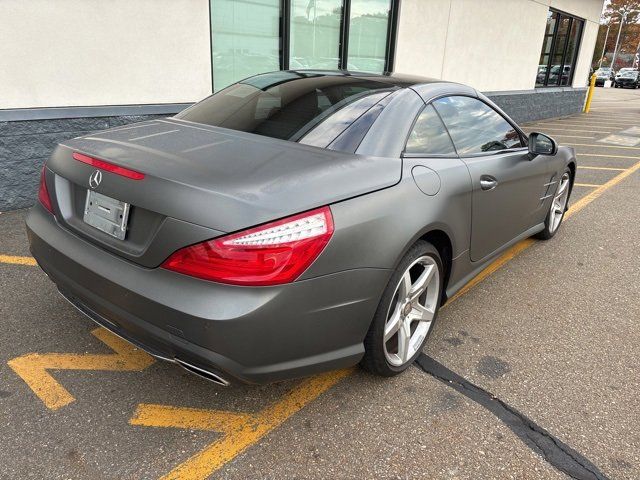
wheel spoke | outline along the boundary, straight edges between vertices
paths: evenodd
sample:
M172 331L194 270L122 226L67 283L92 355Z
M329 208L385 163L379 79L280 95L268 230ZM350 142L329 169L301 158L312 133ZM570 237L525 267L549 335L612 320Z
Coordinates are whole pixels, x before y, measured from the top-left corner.
M407 270L403 276L401 280L400 286L399 289L399 296L401 299L407 297L412 287L410 272Z
M432 308L417 303L413 305L413 309L412 314L413 314L413 318L419 321L429 322L433 320L435 310Z
M408 297L412 301L421 295L427 288L436 270L434 265L426 266L423 272L411 287Z
M384 337L384 342L387 343L400 328L402 324L402 319L400 309L401 308L397 307L385 326Z
M398 331L398 356L402 363L406 362L409 358L411 334L410 329L410 322L402 322L400 329Z
M562 214L562 206L560 201L557 197L554 201L553 207L555 212L558 214Z
M568 180L563 177L560 184L557 194L556 198L560 197L565 191L566 190L569 183Z

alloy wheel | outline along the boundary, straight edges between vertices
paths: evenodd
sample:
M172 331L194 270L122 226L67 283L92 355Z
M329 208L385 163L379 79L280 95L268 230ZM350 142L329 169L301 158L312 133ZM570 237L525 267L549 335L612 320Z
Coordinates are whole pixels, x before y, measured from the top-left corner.
M566 172L562 175L557 192L553 200L551 207L549 221L549 231L552 233L558 229L565 211L568 199L570 179L570 173Z
M396 367L402 366L410 360L421 347L425 338L431 327L437 307L440 293L440 274L438 265L432 257L425 255L417 259L406 269L397 286L388 311L383 340L385 357L390 364Z

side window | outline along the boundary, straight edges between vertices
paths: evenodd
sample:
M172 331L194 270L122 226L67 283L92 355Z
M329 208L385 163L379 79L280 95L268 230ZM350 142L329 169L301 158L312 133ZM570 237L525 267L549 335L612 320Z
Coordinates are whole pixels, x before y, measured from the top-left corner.
M435 100L433 104L443 120L453 140L459 155L464 155L519 148L523 146L519 133L497 112L480 100L462 96L452 96Z
M450 137L437 113L431 105L427 105L418 116L413 129L410 134L406 144L405 153L427 155L456 155L455 150Z

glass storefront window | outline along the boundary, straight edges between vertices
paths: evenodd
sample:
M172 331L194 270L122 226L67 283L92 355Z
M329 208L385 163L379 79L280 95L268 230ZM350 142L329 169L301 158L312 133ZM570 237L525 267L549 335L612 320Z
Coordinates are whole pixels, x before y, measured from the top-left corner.
M394 46L394 32L400 0L210 0L213 91L217 92L231 84L257 74L286 69L334 70L340 68L356 71L380 73L392 65Z
M360 71L380 73L384 71L387 48L387 36L391 4L391 0L351 0L350 13L348 55L347 69Z
M291 69L337 69L339 65L340 31L342 10L343 6L342 0L291 0L291 36L289 65Z
M573 67L575 63L584 21L557 11L549 10L547 24L536 79L536 87L570 85L573 77Z
M280 0L211 0L211 25L213 65L213 91L217 91L241 79L257 74L280 69Z

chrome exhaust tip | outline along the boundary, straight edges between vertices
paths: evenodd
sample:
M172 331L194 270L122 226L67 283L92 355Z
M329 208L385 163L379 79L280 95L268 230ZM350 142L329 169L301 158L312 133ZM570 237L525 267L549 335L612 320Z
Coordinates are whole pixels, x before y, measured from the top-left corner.
M217 373L196 366L178 358L174 358L174 361L178 364L183 368L191 373L203 378L216 384L226 387L230 385L230 382L222 377Z

